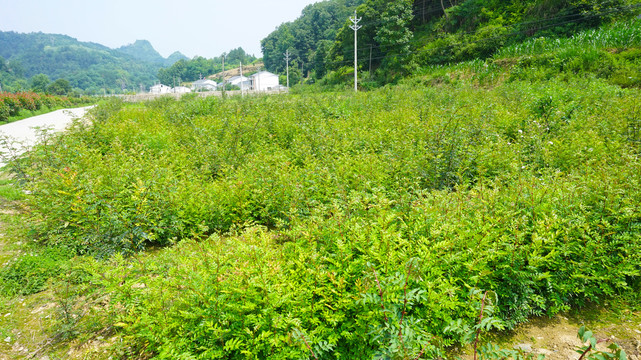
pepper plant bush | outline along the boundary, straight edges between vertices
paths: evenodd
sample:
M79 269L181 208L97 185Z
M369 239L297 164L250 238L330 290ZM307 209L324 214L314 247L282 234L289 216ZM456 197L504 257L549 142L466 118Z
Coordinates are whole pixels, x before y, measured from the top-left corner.
M13 163L29 192L32 232L44 244L95 256L87 271L95 274L94 282L112 295L107 321L115 326L129 355L161 358L386 358L413 359L434 357L454 339L443 331L454 322L475 324L479 315L468 294L489 291L496 295L496 327L511 327L535 315L550 315L609 297L638 293L641 289L641 179L638 90L618 88L596 78L531 82L515 81L489 87L452 84L433 88L409 84L358 94L328 94L173 100L164 98L145 104L128 105L114 102L97 107L90 121L79 122L65 135L50 135L24 159ZM143 253L150 246L168 247L153 256Z

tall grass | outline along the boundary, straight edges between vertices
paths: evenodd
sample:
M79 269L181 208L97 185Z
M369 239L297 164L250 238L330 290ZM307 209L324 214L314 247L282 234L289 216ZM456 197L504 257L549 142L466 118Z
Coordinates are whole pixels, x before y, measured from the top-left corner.
M584 51L606 49L615 49L624 50L629 48L641 46L641 19L636 18L632 20L621 22L617 22L609 26L593 29L583 31L568 38L549 38L543 37L531 39L525 42L501 48L494 56L495 59L532 55L548 54L559 50L570 51Z

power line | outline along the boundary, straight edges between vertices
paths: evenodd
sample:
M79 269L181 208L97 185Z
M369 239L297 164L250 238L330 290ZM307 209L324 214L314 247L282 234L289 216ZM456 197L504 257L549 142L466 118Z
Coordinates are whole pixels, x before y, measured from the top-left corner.
M578 19L573 19L546 25L537 29L542 30L566 24L580 21L601 16L633 9L640 8L641 4L637 4L624 7L614 8L602 12L589 15L581 15L584 16ZM431 50L449 49L466 44L476 44L489 41L520 34L526 34L529 30L517 30L508 33L470 42L461 42L449 45L434 47ZM371 58L373 60L381 60L386 58L407 56L418 53L414 51L408 51L410 52L398 53L390 53L380 56ZM309 63L311 64L337 65L346 64L353 60L349 59L348 60L336 61L315 61ZM525 24L535 23L533 22L524 22L509 25L513 27ZM415 40L396 44L397 45L405 45L409 43L417 43ZM473 31L469 32L458 33L455 35L463 35L476 33ZM551 18L546 20L567 18L569 16L561 16L556 18ZM370 47L360 48L357 50L368 50ZM439 39L443 37L443 35L431 40ZM381 50L382 46L373 46Z
M633 9L641 7L641 3L636 5L631 5L623 7L610 8L597 14L587 15L578 13L544 19L511 24L506 26L512 28L513 28L525 25L548 22L573 17L578 17L576 20L553 24L538 28L536 29L539 30L544 29L573 22L601 16ZM468 35L476 33L476 29L471 31L452 33L439 34L429 39L429 42L447 37L449 35ZM396 45L417 44L421 44L422 40L410 40L410 41L394 44ZM527 30L517 30L508 34L510 35L527 33ZM386 46L376 44L373 48L381 49ZM357 49L360 51L368 50L369 46ZM369 23L362 26L368 26L372 24Z
M508 37L519 34L523 34L527 32L526 30L521 30L513 32L482 39L477 41L467 43L476 43L476 44L492 40L496 40L501 38ZM552 24L539 28L539 30L542 30L561 25L574 22L588 18L601 16L605 14L612 13L610 12L595 14L585 17L581 19L574 20L570 20L558 23ZM405 53L389 54L385 55L374 58L374 60L378 60L391 57L402 56L407 56L418 53L410 51ZM452 48L466 44L466 43L460 42L459 43L438 47L431 48L435 50L440 49L447 49ZM641 7L641 3L640 5L634 7Z

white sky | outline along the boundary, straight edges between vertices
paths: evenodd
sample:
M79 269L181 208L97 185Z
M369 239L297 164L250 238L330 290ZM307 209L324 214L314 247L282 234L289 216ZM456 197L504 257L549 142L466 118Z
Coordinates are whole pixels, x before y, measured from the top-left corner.
M320 0L173 0L0 0L0 30L24 33L38 32L69 35L81 41L98 43L113 48L132 43L137 40L148 40L160 54L165 57L178 50L190 58L197 55L211 58L236 47L241 47L250 54L261 57L260 41L282 23L295 20L299 16L304 7Z

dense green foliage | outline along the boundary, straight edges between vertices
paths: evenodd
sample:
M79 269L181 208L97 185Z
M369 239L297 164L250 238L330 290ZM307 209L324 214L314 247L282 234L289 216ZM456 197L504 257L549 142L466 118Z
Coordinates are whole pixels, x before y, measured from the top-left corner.
M360 19L358 55L360 70L369 72L378 83L393 82L409 74L418 66L449 63L489 57L505 45L518 44L531 37L563 38L582 30L597 27L615 20L627 18L640 12L640 0L611 0L605 1L583 0L538 0L516 1L474 0L442 1L438 0L391 1L387 0L366 0L356 8ZM323 82L332 84L347 82L353 73L354 47L354 35L345 5L356 6L356 2L345 3L337 0L318 3L308 7L301 17L294 22L284 24L262 41L265 64L269 70L282 73L285 65L281 55L288 49L295 54L296 63L305 63L304 75L316 80L323 78ZM311 20L311 13L322 13L327 18L337 19L333 22ZM322 37L307 34L325 34Z
M67 136L52 136L20 165L30 196L34 232L42 242L102 256L121 251L130 252L151 245L178 244L154 257L115 258L89 266L95 282L113 294L110 320L121 332L128 354L145 354L165 358L428 358L456 338L451 329L470 329L478 318L478 305L468 297L482 289L496 293L493 327L510 327L534 315L551 314L607 297L641 291L641 186L639 89L621 89L595 77L584 79L510 82L483 89L469 86L463 80L434 88L420 86L421 77L402 86L354 96L345 94L219 99L161 100L134 106L114 102L95 109L92 124L80 123Z
M29 90L27 80L39 74L44 74L53 80L64 78L69 81L72 87L88 94L101 94L106 91L138 90L141 84L147 88L155 83L158 70L165 65L172 65L166 60L148 55L150 51L156 52L151 46L145 47L143 43L138 43L115 50L93 43L80 42L69 36L38 33L25 34L0 31L0 83L5 91L20 91ZM172 61L179 59L174 56Z
M582 31L568 38L560 39L541 37L529 40L519 44L503 48L487 61L476 60L451 66L443 66L437 65L424 68L421 72L426 76L418 77L426 84L456 83L465 78L473 78L481 84L491 84L505 80L512 81L516 80L543 81L558 77L570 80L577 76L600 78L611 84L627 87L639 87L641 83L641 21L637 19L616 23L599 29Z
M0 294L9 296L16 295L27 295L39 292L47 288L48 282L51 278L55 278L61 272L61 268L66 261L70 258L70 253L61 248L45 248L44 250L27 254L19 258L4 269L0 274Z
M377 66L393 78L413 71L415 75L397 84L368 92L220 98L160 98L144 104L125 104L115 99L92 110L89 121L77 121L66 134L44 134L42 143L22 158L8 161L27 196L29 234L43 250L17 257L0 270L1 292L8 295L28 294L47 288L47 279L56 278L60 304L60 335L71 338L87 312L86 333L116 334L109 356L124 358L190 359L427 359L439 357L449 345L472 342L483 331L509 329L533 316L549 315L619 296L638 306L641 296L641 89L641 27L637 18L557 38L570 28L558 29L509 46L476 42L444 46L460 52L443 53L444 59L488 57L454 65L432 64L417 71L400 56L385 56ZM559 14L577 14L586 21L567 24L580 27L609 20L600 7L617 6L623 1L524 1L502 8L492 1L453 1L436 12L417 20L417 3L367 0L362 9L390 19L414 6L412 22L406 15L370 34L388 47L421 43L427 39L414 30L419 26L439 28L460 40L476 36L494 40L493 31L508 34L504 24L515 24L555 5ZM481 358L526 358L522 353L479 343ZM175 69L210 69L215 62L197 58ZM605 354L587 347L579 350L592 358L622 356L618 347ZM348 72L342 67L328 73L327 79L339 79ZM589 331L579 330L582 342L596 341ZM341 46L324 43L328 54L339 54ZM475 10L480 16L456 18ZM33 87L49 80L39 76ZM395 45L396 36L408 40Z
M325 61L328 54L330 44L335 40L337 32L358 5L362 4L365 0L334 0L319 2L309 5L303 9L301 16L295 21L282 24L273 32L260 42L263 55L263 60L267 69L273 72L284 73L286 65L282 55L289 50L291 57L291 67L297 69L302 66L304 75L311 71L318 77L322 77L326 71Z

